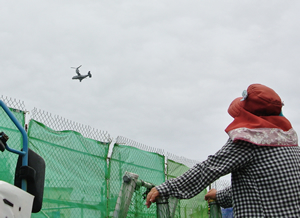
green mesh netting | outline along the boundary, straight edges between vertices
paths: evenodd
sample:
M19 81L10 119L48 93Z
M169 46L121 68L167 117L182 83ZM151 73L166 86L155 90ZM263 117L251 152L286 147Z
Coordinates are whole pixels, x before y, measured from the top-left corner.
M126 171L138 174L139 179L157 185L163 183L165 179L164 165L165 157L156 153L144 151L134 147L115 144L110 162L109 171L107 171L107 157L109 145L105 143L83 137L80 133L73 131L56 131L32 119L29 124L28 135L30 148L44 158L46 165L45 188L44 192L43 207L40 212L31 216L33 218L49 217L53 218L72 217L112 217L121 186L123 181L123 177ZM208 217L207 212L207 204L204 200L205 190L191 200L180 200L175 211L175 217ZM157 217L156 210L156 204L154 204L148 210L145 205L144 194L147 188L141 187L133 193L127 217ZM7 143L12 149L20 150L23 144L22 135L14 124L2 108L0 108L0 130L6 133L10 137ZM6 151L0 154L0 162L1 166L0 175L0 180L14 184L14 176L18 155ZM189 169L186 166L168 159L167 175L167 179L173 178L179 176ZM24 126L25 120L24 112L14 109L10 109L22 126ZM109 196L107 201L107 187L109 187Z
M137 174L139 177L137 178L147 182L155 184L155 185L163 183L165 180L164 167L164 156L156 153L147 152L134 147L116 144L113 149L112 156L110 162L109 170L110 174L109 187L109 202L108 206L109 212L109 216L111 217L115 208L120 189L122 185L123 179L122 179L126 171ZM130 206L128 212L127 217L156 217L156 207L154 203L148 210L145 205L145 200L143 195L146 190L145 186L140 188L134 192L132 198Z
M10 118L3 109L4 108L0 107L0 132L4 132L9 138L8 142L7 140L7 145L11 148L15 149L16 150L20 150L23 146L23 140L21 132L18 129ZM0 180L7 182L11 184L14 184L14 180L15 168L17 163L18 155L5 150L4 152L0 152ZM19 110L13 109L10 108L10 110L17 119L21 125L23 127L25 123L25 119L24 112Z
M29 148L30 148L44 158L46 165L45 186L42 210L38 213L32 215L33 218L40 217L85 217L106 217L107 199L106 179L107 177L107 163L106 161L109 145L95 140L84 138L80 133L73 131L55 131L32 119L29 124L28 134L29 140Z
M180 200L177 206L175 213L175 217L179 218L186 217L192 218L197 217L205 218L208 217L208 207L207 203L204 199L204 197L207 192L206 188L205 190L200 193L196 196L191 199L185 200ZM175 178L181 175L186 172L189 168L186 166L182 164L169 159L167 161L167 179ZM171 199L170 202L172 202Z

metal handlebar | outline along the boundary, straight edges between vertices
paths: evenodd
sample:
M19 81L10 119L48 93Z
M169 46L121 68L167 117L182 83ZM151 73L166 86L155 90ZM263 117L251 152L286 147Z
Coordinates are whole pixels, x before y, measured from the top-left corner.
M28 139L26 131L24 129L16 118L10 110L2 100L0 100L0 105L19 130L21 132L23 140L23 147L22 151L20 151L10 148L6 143L7 140L3 140L3 138L2 138L1 142L5 145L5 149L9 151L17 154L21 156L22 156L22 166L28 166ZM27 181L24 179L22 179L22 186L21 184L22 189L26 191L27 189ZM5 134L4 133L0 136L6 138Z

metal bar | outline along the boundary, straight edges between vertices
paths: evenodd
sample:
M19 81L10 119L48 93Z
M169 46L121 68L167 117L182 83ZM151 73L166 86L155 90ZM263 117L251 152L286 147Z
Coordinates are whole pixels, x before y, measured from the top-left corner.
M212 218L222 218L222 214L220 206L215 202L217 201L211 200L209 202L209 214L210 212L209 217Z
M22 156L22 166L27 166L28 164L28 139L27 134L23 127L21 126L19 122L13 114L1 99L0 101L0 105L13 122L19 130L21 132L23 140L23 152L25 153L18 154ZM22 186L21 186L24 191L27 191L27 181L24 179L22 179ZM17 152L11 151L13 150L9 148L8 150L13 152L15 153Z
M150 189L154 187L155 187L155 185L151 183L146 182L142 180L137 179L139 180L136 181L136 185L140 187L142 186L147 188Z
M164 198L160 197L161 198L158 198L156 203L157 209L157 218L171 218L174 216L176 207L178 202L178 199L175 199L174 204L174 209L172 206L172 213L170 213L170 209L168 200L169 200L168 198ZM155 185L151 183L146 182L138 179L136 182L136 186L139 187L141 187L142 186L147 188L150 189L154 187L155 187Z
M22 156L23 157L26 153L27 152L17 150L10 148L6 143L5 148L5 149L11 152Z
M170 216L171 218L175 217L175 215L176 209L179 201L180 200L174 197L171 198L169 198L168 203L170 212Z
M119 194L115 208L113 215L114 218L121 218L126 217L128 212L130 203L134 192L135 191L136 183L138 176L137 174L131 173L126 171L124 176L123 177L123 181Z
M168 202L168 198L159 197L156 202L157 208L157 218L171 218L170 215L170 211Z

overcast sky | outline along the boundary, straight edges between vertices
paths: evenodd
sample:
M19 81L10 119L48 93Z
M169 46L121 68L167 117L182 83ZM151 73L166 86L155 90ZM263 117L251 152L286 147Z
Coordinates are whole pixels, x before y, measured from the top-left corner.
M281 97L285 104L282 112L291 122L296 131L300 133L299 92L300 27L300 1L291 0L287 1L208 1L141 0L115 1L91 0L85 1L67 0L39 1L35 0L23 1L1 1L0 14L0 31L1 95L24 101L27 111L36 108L91 127L108 132L112 138L122 136L148 146L163 149L168 152L194 160L203 161L208 155L213 154L225 143L228 137L224 130L233 119L227 114L227 109L232 100L237 97L252 83L261 83L274 89ZM79 66L82 74L91 71L92 77L82 81L72 80L76 70L70 68Z

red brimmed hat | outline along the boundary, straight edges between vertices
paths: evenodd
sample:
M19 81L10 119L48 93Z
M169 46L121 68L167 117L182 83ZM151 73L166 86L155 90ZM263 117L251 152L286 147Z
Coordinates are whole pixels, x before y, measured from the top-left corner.
M266 86L259 84L252 84L242 93L242 97L237 98L233 100L228 109L228 113L235 119L225 130L233 141L240 140L248 141L255 144L263 146L294 146L298 145L298 141L296 132L293 129L289 121L285 117L281 116L281 111L283 104L278 94L272 89Z

